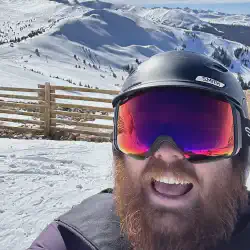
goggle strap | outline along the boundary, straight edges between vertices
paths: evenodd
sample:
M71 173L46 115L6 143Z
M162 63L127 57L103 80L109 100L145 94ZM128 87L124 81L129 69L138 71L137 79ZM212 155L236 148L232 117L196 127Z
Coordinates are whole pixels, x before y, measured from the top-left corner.
M250 147L250 120L245 118L244 120L243 129L243 136L246 140L248 146L249 145Z

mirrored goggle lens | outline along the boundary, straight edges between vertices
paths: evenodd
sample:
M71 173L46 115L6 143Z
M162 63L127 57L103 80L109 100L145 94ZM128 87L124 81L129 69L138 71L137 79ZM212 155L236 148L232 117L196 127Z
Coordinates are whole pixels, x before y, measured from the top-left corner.
M155 88L129 99L126 103L120 105L118 112L117 131L117 143L119 148L123 153L142 156L149 152L150 148L156 139L160 136L170 136L178 146L184 153L187 158L194 156L229 156L233 153L234 147L234 127L232 107L228 102L220 100L210 96L206 92L193 89L183 88Z

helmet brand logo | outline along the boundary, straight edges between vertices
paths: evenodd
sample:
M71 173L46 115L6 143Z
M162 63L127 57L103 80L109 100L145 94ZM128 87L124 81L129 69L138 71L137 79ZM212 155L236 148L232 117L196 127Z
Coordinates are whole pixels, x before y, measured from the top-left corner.
M249 127L245 127L245 131L247 132L248 137L250 137L250 128Z
M209 84L211 84L221 88L225 86L225 84L223 83L208 77L202 76L197 76L196 80L195 78L196 81L205 82Z

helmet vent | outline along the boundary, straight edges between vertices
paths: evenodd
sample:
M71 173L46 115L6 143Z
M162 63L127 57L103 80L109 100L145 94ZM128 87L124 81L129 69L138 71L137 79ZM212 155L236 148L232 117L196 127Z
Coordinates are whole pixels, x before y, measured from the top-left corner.
M209 67L211 68L221 72L228 72L228 69L222 66L223 65L216 64L214 64Z

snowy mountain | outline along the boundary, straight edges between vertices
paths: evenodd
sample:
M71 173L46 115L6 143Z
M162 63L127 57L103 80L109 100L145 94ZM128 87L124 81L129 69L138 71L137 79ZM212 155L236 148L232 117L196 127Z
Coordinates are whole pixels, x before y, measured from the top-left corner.
M248 50L247 46L234 41L239 37L235 33L235 39L228 40L222 36L226 34L214 25L210 20L219 20L231 17L226 14L208 11L199 11L188 9L175 9L159 8L151 9L99 1L59 0L55 1L43 0L9 0L1 2L0 31L0 73L2 85L17 86L24 85L30 87L48 81L54 84L69 85L68 78L76 85L83 84L89 84L94 87L119 89L127 73L122 70L125 65L132 64L136 66L135 60L143 61L154 54L170 50L185 50L196 51L210 56L214 55L230 69L236 74L241 73L246 82L250 80L250 66L249 62L250 54L245 54L243 63L241 57L235 57L235 50L241 48ZM239 17L239 24L243 21ZM115 79L113 71L117 77Z
M208 31L210 28L210 33L212 33L217 35L221 35L224 33L217 30L209 24L207 22L203 21L193 13L186 12L185 10L175 9L156 8L148 10L144 9L143 11L139 12L139 15L156 22L169 26L186 29L191 30L203 30L207 29Z
M147 9L143 8L138 11L139 14L154 21L162 23L173 27L177 27L186 29L190 29L196 31L201 31L213 34L217 36L222 36L227 39L250 45L250 15L236 15L223 13L219 12L200 10L194 10L187 8L182 9L178 8L177 9L161 8Z

